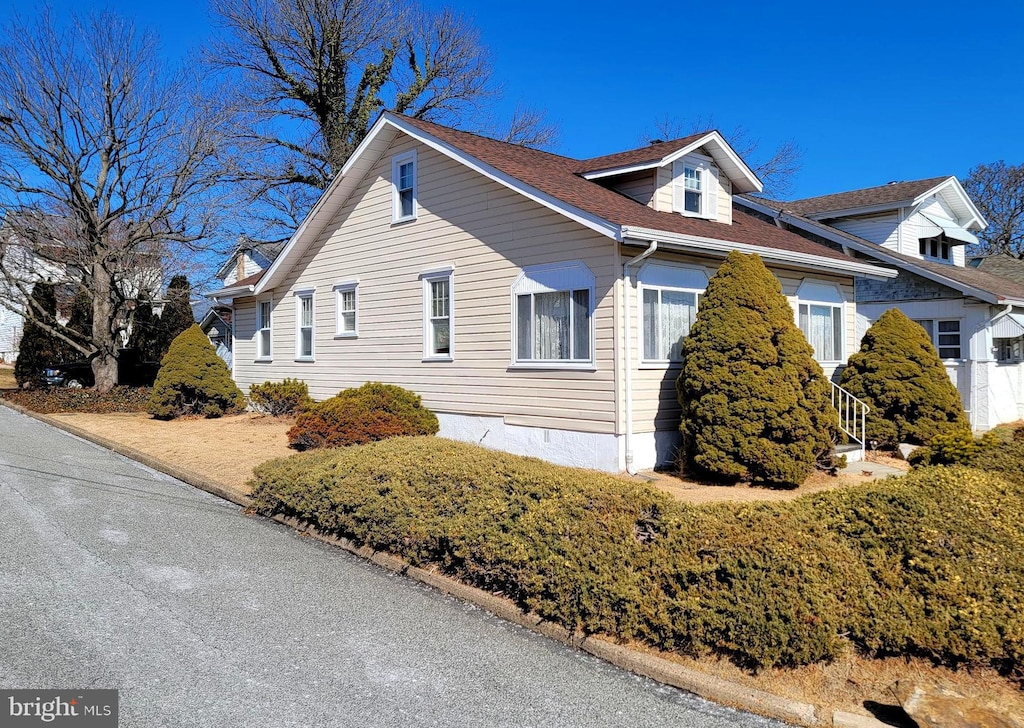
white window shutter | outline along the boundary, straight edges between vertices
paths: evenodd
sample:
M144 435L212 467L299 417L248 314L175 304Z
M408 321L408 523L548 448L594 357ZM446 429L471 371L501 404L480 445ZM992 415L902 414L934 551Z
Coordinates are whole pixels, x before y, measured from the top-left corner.
M719 186L719 171L710 165L704 165L704 176L706 181L705 188L706 186L704 205L704 216L713 220L718 220L718 203L717 198Z
M684 163L678 160L673 162L672 169L672 185L673 199L672 208L673 212L684 212L685 200Z

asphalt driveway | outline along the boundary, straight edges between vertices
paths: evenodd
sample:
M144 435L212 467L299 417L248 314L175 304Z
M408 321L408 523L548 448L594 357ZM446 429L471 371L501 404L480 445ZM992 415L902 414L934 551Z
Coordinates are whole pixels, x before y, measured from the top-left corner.
M776 726L780 724L724 708L624 672L268 521L244 516L237 507L37 421L0 407L0 688L118 688L122 726Z

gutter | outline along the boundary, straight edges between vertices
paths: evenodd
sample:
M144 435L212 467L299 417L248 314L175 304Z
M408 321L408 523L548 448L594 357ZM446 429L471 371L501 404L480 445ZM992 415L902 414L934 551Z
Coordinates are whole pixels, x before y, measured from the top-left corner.
M786 251L749 244L706 238L643 228L624 226L622 230L623 238L631 238L641 240L657 239L665 247L661 248L702 254L717 253L724 257L733 251L758 254L763 260L811 270L879 279L895 278L898 274L896 270L860 263L855 260L841 261L817 255L792 251ZM778 217L786 222L784 213Z
M235 287L228 287L214 291L203 295L217 303L221 303L228 306L220 299L225 298L229 300L234 297L240 295L250 295L254 293L256 285L252 285Z
M643 252L625 262L623 266L624 300L625 330L625 420L625 460L626 470L631 476L636 474L632 449L633 409L632 384L633 380L632 354L633 348L630 303L632 286L630 268L638 264L653 254L658 250L659 242L652 239L647 249Z

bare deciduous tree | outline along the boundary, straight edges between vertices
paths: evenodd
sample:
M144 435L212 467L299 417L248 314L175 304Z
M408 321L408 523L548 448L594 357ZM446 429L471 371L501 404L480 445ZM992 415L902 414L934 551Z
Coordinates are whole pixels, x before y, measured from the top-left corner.
M980 243L972 252L976 254L985 255L1000 253L1009 253L1019 258L1024 258L1024 164L1012 166L1001 160L990 164L981 164L971 169L964 183L964 188L988 222L988 227L977 235Z
M794 140L786 140L766 156L761 149L760 140L752 136L746 127L738 126L723 135L739 156L747 163L764 184L763 195L784 200L792 191L795 177L801 167L802 151ZM676 118L666 117L654 124L654 133L660 140L668 140L715 129L714 118L699 116L689 123ZM645 135L644 142L651 141L650 137Z
M205 102L200 79L167 69L160 63L154 35L136 31L131 22L107 12L74 19L60 25L46 12L33 19L15 18L7 28L0 52L0 199L6 210L1 244L2 304L32 319L92 361L97 390L106 391L116 384L119 337L130 319L133 302L143 290L158 287L162 260L180 261L208 245L227 206L221 182L232 172L222 161L233 135L229 115ZM84 336L28 304L31 287L39 277L55 278L88 292L92 302L93 329Z
M235 74L239 94L255 112L247 138L263 146L247 174L252 198L261 202L267 223L278 223L277 235L291 231L365 136L377 114L383 109L458 126L482 116L480 106L496 97L488 57L472 25L449 10L430 12L414 7L408 0L213 0L213 10L225 34L213 44L207 57L214 66ZM547 144L554 136L538 114L519 110L508 132L511 142L526 144Z

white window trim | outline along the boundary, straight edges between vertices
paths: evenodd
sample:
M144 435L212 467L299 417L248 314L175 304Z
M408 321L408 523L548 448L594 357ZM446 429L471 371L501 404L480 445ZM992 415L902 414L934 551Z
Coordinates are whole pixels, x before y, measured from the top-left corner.
M955 317L947 317L943 318L933 317L916 317L912 319L916 324L922 321L932 321L932 330L930 339L940 359L944 362L961 362L967 360L966 356L968 344L965 340L964 319ZM946 345L940 348L960 348L960 357L943 357L940 352L939 335L939 322L957 321L959 325L958 333L960 340L959 345L955 347Z
M795 296L797 304L794 308L795 324L808 342L807 335L800 328L800 305L829 307L838 312L841 325L840 348L840 358L814 359L821 365L837 365L846 363L849 354L847 345L848 331L847 306L848 302L840 286L830 281L804 278L799 286ZM832 300L825 298L825 288L830 289L836 294ZM801 291L818 289L819 295L801 295ZM810 317L810 308L807 313Z
M271 295L265 298L257 299L256 306L256 355L254 361L259 362L269 362L273 360L273 300ZM268 342L268 354L264 356L260 354L260 343L261 333L265 328L268 332L267 336ZM263 303L269 304L269 320L265 322L261 321L260 310ZM267 326L263 326L264 322Z
M393 207L392 223L408 222L417 219L418 213L418 163L416 149L396 156L392 160L392 197ZM399 184L399 171L401 166L409 162L413 164L412 197L412 214L402 217Z
M450 362L454 360L455 352L455 323L456 307L454 277L454 266L450 266L426 271L420 274L422 293L422 302L423 362ZM446 280L448 284L449 307L448 311L449 333L449 354L436 354L432 352L432 342L430 334L431 282Z
M567 262L524 267L522 272L513 284L510 297L511 315L511 352L509 369L596 371L596 329L595 322L597 305L596 296L596 280L591 270L580 260ZM574 283L571 288L547 288L547 292L582 290L589 290L589 322L590 358L586 360L518 360L518 296L546 291L521 290L530 286L532 276L542 277L546 274L558 273L563 271L568 272L572 276L579 276L579 284Z
M712 220L718 220L717 202L719 179L719 172L714 166L712 158L701 154L690 153L672 163L672 210L684 216ZM685 205L685 171L687 167L699 171L701 183L701 210L697 212L686 210Z
M644 326L644 290L653 290L688 293L694 293L697 299L696 304L699 311L700 299L706 292L706 286L702 288L670 285L661 283L644 283L645 274L653 267L661 269L673 268L683 273L698 273L704 276L706 281L709 277L704 267L688 265L680 265L667 261L660 260L654 263L648 263L642 266L637 275L637 346L639 353L641 369L665 369L672 366L680 366L680 360L664 359L649 359L645 357Z
M336 328L334 338L338 339L347 338L358 338L359 330L359 315L360 305L358 285L358 280L338 282L333 287L335 294L335 318ZM350 292L354 293L354 326L352 331L344 331L342 324L343 320L342 315L342 293Z
M926 238L919 238L919 243L918 252L923 259L948 264L953 262L954 252L953 244L942 235L939 235ZM938 255L931 255L930 250L933 239L936 243L936 247ZM941 254L944 245L949 256L943 258ZM926 252L921 253L920 249L923 242Z
M1024 337L1002 337L993 339L993 352L997 365L1015 365L1024 361ZM1004 348L1009 348L1011 356L1004 358L1002 356ZM1016 350L1016 355L1012 352Z
M295 362L310 362L315 361L316 346L315 342L316 336L316 320L315 289L309 288L294 291L295 311ZM304 356L301 352L301 306L302 298L310 298L311 312L310 339L310 354Z

